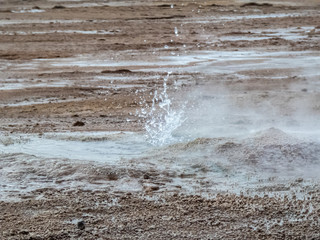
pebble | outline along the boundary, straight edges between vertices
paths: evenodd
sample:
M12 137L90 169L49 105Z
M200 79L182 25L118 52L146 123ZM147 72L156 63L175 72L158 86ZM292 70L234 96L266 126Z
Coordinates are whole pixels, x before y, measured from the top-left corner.
M81 121L77 121L72 125L75 126L84 126L85 124L85 123Z
M84 221L79 221L77 224L77 228L81 230L84 230L85 229L85 225Z

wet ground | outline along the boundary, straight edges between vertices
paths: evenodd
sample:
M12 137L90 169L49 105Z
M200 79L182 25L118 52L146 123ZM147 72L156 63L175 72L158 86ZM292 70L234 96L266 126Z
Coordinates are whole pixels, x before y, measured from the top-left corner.
M258 1L252 4L245 1L182 1L178 3L154 1L29 1L5 1L0 7L0 239L123 239L127 238L170 239L319 239L319 235L320 105L320 42L319 3L315 1Z

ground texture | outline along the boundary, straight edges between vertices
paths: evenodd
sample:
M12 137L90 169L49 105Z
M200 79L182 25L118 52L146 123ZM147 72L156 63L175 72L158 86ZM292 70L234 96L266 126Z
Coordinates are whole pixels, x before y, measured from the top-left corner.
M25 133L40 134L51 132L76 131L143 131L144 121L136 112L141 108L141 98L144 106L152 103L150 92L163 86L163 78L172 70L168 86L178 83L183 92L176 98L182 100L189 89L201 87L205 89L227 89L233 105L238 107L247 106L256 107L267 98L272 105L279 105L274 115L288 116L294 111L300 98L308 103L308 109L317 117L320 112L318 85L312 85L313 80L297 74L297 66L283 65L273 68L249 68L250 63L240 59L217 62L215 66L224 70L231 66L238 66L236 75L204 69L192 70L201 64L201 60L174 63L160 59L191 53L217 51L234 53L250 51L274 53L284 52L283 59L290 59L293 54L299 52L319 57L320 43L319 1L261 1L249 4L245 1L158 1L52 1L48 0L28 1L0 1L0 134L5 135ZM297 179L292 185L301 185L302 196L263 196L223 193L203 196L179 192L179 185L175 192L166 192L155 175L138 172L135 177L141 181L153 182L138 192L110 192L106 190L61 189L43 188L27 194L16 194L17 200L0 202L0 239L320 239L320 196L318 183L303 185L303 179ZM119 178L106 174L111 182ZM308 75L319 70L307 68ZM251 60L253 65L259 63L259 59ZM5 170L0 168L0 176ZM311 60L305 64L314 64Z

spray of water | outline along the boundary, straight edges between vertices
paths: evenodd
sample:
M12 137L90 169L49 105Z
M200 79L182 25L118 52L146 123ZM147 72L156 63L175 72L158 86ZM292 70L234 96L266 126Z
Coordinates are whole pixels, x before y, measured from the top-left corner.
M170 75L170 71L164 79L162 92L155 90L153 94L152 104L151 107L146 107L141 109L140 117L144 117L146 119L145 128L146 133L145 134L146 139L149 143L153 145L160 146L166 145L178 141L178 138L174 136L174 132L180 127L185 120L184 113L184 105L180 105L179 109L175 109L172 102L173 98L170 98L167 91L168 89L167 81L168 81Z

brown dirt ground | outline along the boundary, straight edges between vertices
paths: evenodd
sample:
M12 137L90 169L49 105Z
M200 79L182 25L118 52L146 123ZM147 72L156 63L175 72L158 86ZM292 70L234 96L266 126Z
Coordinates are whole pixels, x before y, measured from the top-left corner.
M133 71L142 67L126 66L130 71L119 71L122 67L103 66L99 67L88 66L83 69L74 66L51 68L41 64L35 70L21 67L34 60L71 58L83 55L105 56L116 61L120 61L140 58L149 61L157 61L158 56L167 56L169 52L219 50L236 51L250 49L262 51L320 51L320 42L318 36L320 31L319 12L320 6L318 1L290 1L281 4L277 1L263 1L275 4L271 6L240 6L246 1L180 1L171 8L169 1L135 1L135 5L114 6L112 2L86 1L76 3L72 1L56 2L47 0L27 1L0 1L0 84L18 83L16 79L23 79L23 86L18 89L0 88L0 133L36 133L70 131L141 131L143 127L142 119L133 114L140 108L139 101L142 97L150 103L149 92L161 85L162 81L152 78L155 74L166 76L162 72ZM0 201L0 239L282 239L320 239L319 232L320 197L318 189L306 189L311 197L304 200L222 194L208 199L198 196L156 194L156 189L146 189L141 193L134 194L128 193L110 194L106 191L78 191L44 189L34 192L33 197L26 197L17 202ZM296 41L278 37L249 41L216 40L227 36L252 35L255 30L267 31L271 29L309 26L314 29L305 33L307 37ZM230 79L228 87L234 91L264 91L277 87L287 89L285 85L274 82L260 84L259 77L271 76L276 72L252 71L241 72L251 78L244 84L240 79ZM135 79L127 82L136 86L117 88L101 87L101 83L90 81L96 76L114 78ZM289 14L284 17L231 20L227 24L221 20L211 22L206 20L218 17L246 16L254 13L265 14ZM207 84L198 79L201 74L182 73L172 75L171 82L187 78L199 84ZM23 8L27 9L36 8L46 10L38 13L13 13ZM107 34L96 34L66 33L66 31L97 31L108 31ZM288 75L287 84L304 80ZM173 28L184 24L178 37L174 35ZM54 86L50 83L66 80L68 86ZM72 126L77 121L85 122L85 126ZM85 227L84 231L77 224L83 220ZM45 35L33 33L51 31ZM54 8L57 4L65 8ZM135 92L142 89L148 89L148 91ZM166 44L171 50L163 49ZM128 115L133 119L126 122ZM159 50L153 55L154 48ZM93 2L101 6L92 6ZM56 22L57 19L67 23ZM3 24L9 22L18 24Z

